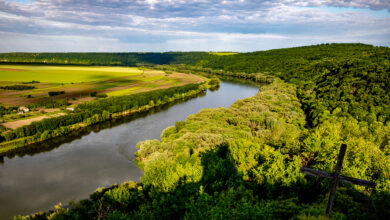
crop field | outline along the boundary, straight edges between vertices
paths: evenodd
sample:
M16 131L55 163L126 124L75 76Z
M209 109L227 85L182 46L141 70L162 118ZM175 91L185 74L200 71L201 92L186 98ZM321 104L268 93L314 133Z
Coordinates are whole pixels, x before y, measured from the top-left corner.
M177 73L166 73L162 71L129 67L73 66L54 66L32 65L0 65L0 98L0 104L11 106L21 106L52 99L67 99L72 104L76 105L82 102L93 99L90 93L103 94L109 96L118 96L182 85L201 82L205 80L203 77L189 74ZM28 89L7 89L7 87L23 86ZM54 96L50 96L49 93L60 92L64 92Z
M59 66L19 65L0 65L0 81L21 82L26 81L26 82L34 80L42 82L53 83L75 83L106 80L113 78L134 75L138 75L143 73L143 71L137 68L125 67L91 67L69 66Z

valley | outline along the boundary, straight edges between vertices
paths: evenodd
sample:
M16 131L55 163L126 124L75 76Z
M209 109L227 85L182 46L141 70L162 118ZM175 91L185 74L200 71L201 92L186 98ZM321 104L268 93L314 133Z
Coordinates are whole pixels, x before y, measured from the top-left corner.
M65 59L62 53L22 54L1 54L0 59L10 61L41 64L45 60L57 64L81 62L85 65L106 64L100 60L109 60L117 65L131 65L135 68L149 68L167 73L198 74L208 77L207 85L192 84L125 96L102 97L91 102L85 102L78 105L79 113L88 116L81 120L87 125L101 124L100 118L109 120L129 109L130 116L143 104L165 103L165 93L178 98L183 91L190 93L189 98L208 88L207 96L218 87L218 77L230 77L262 84L258 93L235 98L233 105L202 110L165 124L165 129L156 129L157 136L138 139L135 149L123 155L134 155L132 162L142 171L141 180L129 177L125 182L100 187L87 198L65 206L59 204L54 210L38 213L16 219L75 218L90 219L103 217L109 219L156 219L252 218L257 219L309 219L326 218L324 213L331 180L307 176L299 172L302 166L333 173L341 143L348 145L341 174L375 182L375 194L360 186L341 183L338 188L332 215L333 219L385 219L389 216L390 192L390 86L390 48L359 44L322 44L310 46L245 53L171 52L166 53L88 54L72 53ZM229 89L217 99L229 99L240 90ZM26 154L14 151L13 156ZM23 130L24 135L31 131ZM31 137L39 137L36 133Z

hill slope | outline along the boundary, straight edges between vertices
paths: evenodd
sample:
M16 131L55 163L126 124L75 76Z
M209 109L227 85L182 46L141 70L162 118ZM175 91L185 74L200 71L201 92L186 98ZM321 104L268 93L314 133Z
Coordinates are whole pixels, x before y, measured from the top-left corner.
M262 73L267 75L268 85L261 87L261 91L253 97L238 101L227 109L206 109L165 130L160 141L154 140L138 144L137 161L145 173L141 183L127 183L96 191L90 199L74 205L70 211L59 209L55 212L38 215L34 217L79 218L135 219L156 218L168 219L219 218L307 219L322 217L330 184L329 180L305 176L299 173L299 167L304 166L332 172L335 165L339 147L344 142L348 147L342 175L374 181L378 184L375 195L371 196L361 187L340 183L335 201L333 219L386 219L390 214L390 132L389 111L390 77L389 48L357 44L334 44L275 50L225 56L218 56L206 53L174 53L173 58L157 64L186 64L178 67L201 69L212 72L224 71L237 76ZM157 55L164 57L170 53Z

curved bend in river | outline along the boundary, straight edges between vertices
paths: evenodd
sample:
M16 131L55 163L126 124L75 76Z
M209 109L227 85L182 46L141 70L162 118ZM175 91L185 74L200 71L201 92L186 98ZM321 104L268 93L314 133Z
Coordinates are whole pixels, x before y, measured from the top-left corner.
M88 132L76 138L69 139L61 143L47 142L35 147L44 149L39 153L27 152L27 155L21 157L3 158L0 162L0 215L2 219L9 219L18 214L25 215L40 211L51 209L60 202L67 203L72 200L76 201L85 198L100 186L106 186L131 180L138 181L142 174L140 170L133 162L137 142L149 139L159 139L160 134L166 127L174 125L176 121L185 120L189 114L194 114L205 108L228 107L237 100L252 96L260 89L252 85L233 82L222 81L219 89L215 91L208 91L205 96L197 97L190 100L128 119L121 119L122 123L114 122L104 125L105 129L99 130L102 124L92 128L92 132ZM50 148L51 144L55 146Z

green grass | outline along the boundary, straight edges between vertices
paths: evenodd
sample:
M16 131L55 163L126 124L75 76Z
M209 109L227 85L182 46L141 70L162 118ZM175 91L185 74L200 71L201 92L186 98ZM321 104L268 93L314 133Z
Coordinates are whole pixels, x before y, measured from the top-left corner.
M129 67L114 67L92 66L55 66L33 65L0 65L0 85L14 85L22 82L39 81L40 83L35 83L36 89L27 90L20 92L11 92L4 90L0 90L0 102L9 105L27 105L42 99L48 98L48 92L53 91L65 91L65 95L58 98L64 99L74 97L87 97L90 93L95 92L100 94L104 93L110 96L120 96L162 88L181 85L198 81L204 81L201 77L195 76L189 77L189 75L166 75L164 71L147 70ZM29 94L33 98L27 98Z
M113 88L118 86L114 84L113 84L109 84L105 85L94 88L94 90L99 90L97 91Z
M135 90L141 89L143 87L135 86L137 87L133 87L126 89L120 90L107 93L107 94L109 97L112 96L117 96L128 95L130 94Z
M110 83L105 82L101 82L97 83L98 87L94 88L94 90L103 90L117 87L129 85L134 84L136 84L142 81L135 79L118 79L120 80L116 80L113 82L108 82ZM140 76L136 76L137 78Z
M143 73L143 71L136 68L128 67L90 67L68 66L50 66L28 65L0 65L0 81L10 81L15 82L30 81L34 80L42 82L59 83L74 83L106 80L114 78L129 76L139 75ZM17 71L11 71L6 69L19 70Z
M141 77L137 78L139 81L146 82L161 80L165 79L165 76L154 76L150 77Z
M210 54L219 56L234 55L239 53L233 52L210 52Z
M138 90L143 89L151 90L154 89L167 85L174 86L178 85L182 83L176 79L169 79L164 76L154 76L152 77L141 77L137 78L137 82L135 79L134 81L138 83L133 83L137 85L137 86L129 88L116 91L108 92L107 95L110 96L115 96L128 95L133 93ZM101 88L100 86L96 89Z
M59 111L48 112L42 113L39 111L33 111L26 113L22 115L14 114L4 115L3 118L5 123L7 122L11 122L16 121L29 119L37 117L44 115L51 116L51 115L55 115L59 113L64 112L63 110L59 110Z

